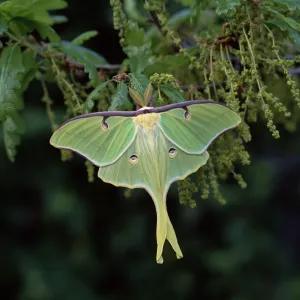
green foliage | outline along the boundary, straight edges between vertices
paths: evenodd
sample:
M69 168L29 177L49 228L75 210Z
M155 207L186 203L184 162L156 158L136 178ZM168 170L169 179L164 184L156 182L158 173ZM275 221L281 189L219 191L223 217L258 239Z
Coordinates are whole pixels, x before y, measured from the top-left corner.
M84 107L84 113L88 113L91 112L94 107L94 103L97 98L98 98L100 93L101 93L101 90L105 88L107 85L109 81L107 81L97 86L88 96L85 102Z
M9 158L12 162L15 160L16 152L17 154L16 148L20 143L21 140L20 135L24 133L24 123L20 116L15 112L14 112L9 115L8 115L6 119L3 123L3 130L4 142L7 154Z
M125 12L124 13L123 6L120 0L110 0L110 3L113 9L113 20L114 28L119 31L120 43L121 47L125 45L125 39L128 27L128 23Z
M19 46L16 45L12 47L9 47L3 50L0 61L0 92L1 96L0 105L0 121L5 121L8 115L14 112L22 106L18 91L21 89L21 83L20 78L21 74L25 72L22 59L22 54Z
M193 198L193 194L197 192L199 190L198 189L194 183L192 181L190 177L188 177L183 181L178 181L177 185L178 187L178 192L181 205L182 204L187 204L192 208L196 207L196 203L194 199Z
M146 40L144 30L140 28L135 24L130 23L128 27L125 41L127 46L124 49L125 53L128 55L131 72L136 73L142 73L148 64L148 60L151 54L150 48L151 44Z
M78 46L74 43L62 42L62 43L58 45L57 49L61 52L74 59L75 61L84 66L84 71L89 74L89 79L90 77L93 86L95 87L100 83L98 74L96 66L94 62L87 56L85 51L82 51L82 47Z
M73 40L71 43L66 41L62 41L61 45L66 47L67 49L68 47L72 48L75 56L78 55L83 62L82 64L86 64L88 68L90 64L92 64L96 66L107 63L106 59L103 56L96 52L83 46L78 45L74 45ZM93 76L94 68L91 67L90 71L91 75L89 76ZM54 44L54 47L58 45ZM80 62L78 61L74 61L78 63Z
M143 97L142 94L135 90L131 88L129 88L129 92L132 99L133 99L135 103L141 107L145 106L144 105L143 101Z
M46 24L44 24L40 22L34 21L36 22L31 22L32 25L28 31L32 31L35 29L39 32L40 36L44 39L46 39L48 38L50 42L56 42L60 40L60 38L54 30L54 29Z
M292 75L291 69L299 66L300 60L297 48L300 44L300 6L297 0L269 0L265 1L235 0L208 1L178 0L175 6L178 10L172 15L166 0L147 0L144 4L131 0L125 1L125 8L120 0L110 0L114 28L118 31L120 43L127 58L118 66L109 64L105 58L91 49L83 46L84 42L96 36L97 31L88 31L79 35L71 41L61 40L51 25L66 20L63 16L50 15L50 11L63 9L67 2L59 0L52 1L40 0L30 1L11 0L0 4L0 30L8 40L1 53L0 102L0 119L3 124L4 138L9 158L13 160L24 129L18 113L22 106L22 95L29 83L35 78L41 83L43 90L43 100L53 131L57 126L56 114L52 110L53 101L47 90L48 83L56 83L64 98L64 119L84 113L100 110L133 109L134 101L129 96L129 89L137 92L142 99L149 82L153 87L153 102L156 106L193 99L212 99L224 103L239 114L243 121L236 131L226 133L212 145L209 152L211 156L210 163L191 180L180 182L181 203L185 203L184 197L199 188L203 198L207 198L210 191L220 202L224 202L219 181L233 177L242 188L247 187L243 177L234 170L241 165L248 165L251 160L246 145L252 138L251 131L253 122L264 122L274 138L280 137L279 127L294 131L297 126L300 103L299 77ZM269 88L279 79L283 80L291 95L283 99ZM63 160L71 158L69 151L62 151ZM91 179L91 167L87 165ZM25 61L30 52L31 58ZM33 35L37 31L39 36Z
M98 32L94 30L90 31L88 31L81 34L75 38L73 39L71 43L75 45L81 45L85 43L85 42L98 35Z
M27 68L23 57L24 68L30 70L26 77L31 87L25 93L19 92L20 99L24 97L24 109L16 111L26 124L21 147L17 149L16 163L11 164L4 152L4 123L0 124L1 207L0 218L5 230L1 230L0 265L1 288L5 299L39 300L96 299L110 300L122 298L134 300L170 299L249 300L300 300L299 254L299 160L300 142L298 138L300 114L297 105L299 97L299 32L268 10L267 6L285 16L299 22L299 1L275 0L241 1L241 6L220 16L216 14L217 0L196 0L194 6L182 7L188 0L166 1L152 1L123 0L119 4L131 2L135 5L137 19L126 7L120 6L125 14L125 27L128 19L144 30L146 38L151 44L151 55L142 74L133 74L128 62L117 47L109 12L109 1L68 1L70 7L66 11L71 23L52 27L70 42L80 33L96 26L101 30L92 47L98 47L101 54L110 53L107 61L95 61L101 83L94 89L82 65L60 52L35 32L17 33L10 16L0 13L1 45L0 58L7 48L19 45L23 55L30 53L37 65ZM172 75L188 100L210 98L225 103L235 99L244 121L243 128L226 133L208 149L214 166L214 177L209 164L190 177L189 182L182 181L180 202L193 206L197 203L197 210L179 206L176 184L172 185L167 202L171 218L184 252L184 259L176 262L166 253L164 268L159 268L151 261L156 239L147 238L147 234L154 225L153 203L143 190L126 190L127 200L122 197L123 190L101 182L93 171L93 167L75 154L72 162L62 163L58 161L59 154L47 144L52 131L65 120L83 112L107 110L116 91L117 83L112 77L127 73L125 85L146 87L150 80L154 88L154 105L159 105L158 84L172 84L162 74ZM276 101L268 103L281 139L273 140L267 129L261 101L257 99L258 91L257 77L264 87L261 92L271 94ZM158 20L168 31L160 31L151 14L142 7L147 1L152 5L159 2L159 15L166 18ZM214 182L229 204L222 206L212 199ZM197 59L193 61L173 44L171 35L180 39L183 50ZM83 111L87 99L98 86L98 93L94 94L93 105L88 111ZM255 74L249 46L242 30L243 24L258 68ZM240 172L249 186L242 190L235 182ZM291 116L278 112L274 105L281 101ZM51 10L51 22L67 21ZM162 103L170 103L170 99L160 90ZM233 72L227 57L226 45L234 69L237 74ZM70 159L70 152L63 152L63 159ZM64 98L60 95L58 81L62 85ZM228 100L232 85L235 97ZM51 57L59 70L54 73ZM252 142L244 144L240 134ZM73 90L79 101L78 111L76 101ZM95 184L87 183L94 177ZM224 61L221 59L221 41ZM38 17L31 10L31 16Z
M191 7L193 6L198 2L195 0L177 0L177 2L180 2L183 6L187 6Z
M143 101L144 99L143 103L145 107L146 106L151 105L149 104L152 99L153 89L153 85L152 87L151 83L149 83L145 90L143 97Z
M173 103L185 101L185 97L184 97L183 93L182 93L178 90L174 88L175 87L170 84L163 84L159 86L160 90L167 96L170 98Z
M217 6L216 10L217 14L221 15L225 14L232 13L232 9L233 10L235 11L236 7L240 5L241 4L241 0L220 0L218 1L217 2Z
M107 109L111 111L114 110L132 110L132 102L129 101L129 96L128 87L125 83L121 82L122 83L119 83L115 94L112 98L112 101L110 107Z
M296 31L300 31L300 24L292 18L284 16L284 15L270 7L267 8L267 9L274 14L282 21L284 22L292 28L296 30Z
M8 156L11 161L14 161L16 153L16 148L20 143L20 136L24 131L24 125L22 120L18 113L18 111L23 107L22 98L19 96L22 89L22 83L21 79L26 71L24 67L22 54L20 49L17 45L12 47L4 49L1 56L0 63L0 92L1 96L0 105L0 120L3 124L3 133L6 150Z
M5 17L1 12L0 14L0 34L3 34L4 31L5 33L8 29L8 25L7 21Z
M184 55L180 54L176 55L167 55L158 61L156 61L152 64L147 66L145 69L145 74L150 75L154 73L159 73L172 72L172 70L177 69L181 67L184 67L187 63L188 65L188 60Z
M290 11L297 9L299 9L300 8L300 4L299 1L295 0L274 0L274 2L279 4L286 5Z
M149 80L142 74L130 73L129 75L130 85L132 89L133 89L142 95L143 95L144 92L149 83Z
M0 12L7 16L8 19L12 19L15 17L22 17L29 20L33 20L51 25L54 23L52 18L50 14L49 15L49 10L56 10L65 8L67 6L67 2L63 0L55 0L51 1L45 0L38 0L34 1L30 0L10 0L6 1L0 5Z

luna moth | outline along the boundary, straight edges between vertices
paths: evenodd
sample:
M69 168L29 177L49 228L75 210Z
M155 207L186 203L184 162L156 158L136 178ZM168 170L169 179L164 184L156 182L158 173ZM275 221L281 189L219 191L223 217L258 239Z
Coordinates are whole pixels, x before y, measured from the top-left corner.
M135 91L130 89L131 97L135 100L138 109L134 111L109 111L84 114L73 118L62 124L52 135L50 142L56 148L72 150L84 157L100 168L97 176L105 182L118 186L130 188L143 188L148 192L153 200L156 209L157 219L156 232L157 242L156 263L163 263L162 253L165 240L169 241L176 254L177 258L183 257L175 232L167 211L166 201L167 193L171 184L177 180L181 180L198 170L201 166L205 165L209 157L207 149L212 142L222 133L237 126L241 120L237 114L225 106L217 102L205 100L198 100L182 102L159 107L152 107L151 94L151 87L147 87L143 97Z

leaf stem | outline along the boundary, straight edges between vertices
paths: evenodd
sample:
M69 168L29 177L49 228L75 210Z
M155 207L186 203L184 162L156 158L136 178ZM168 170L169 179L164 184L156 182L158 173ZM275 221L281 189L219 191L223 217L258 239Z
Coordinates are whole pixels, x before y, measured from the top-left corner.
M6 32L6 35L11 39L25 46L31 50L37 53L42 56L44 56L43 53L41 53L33 46L27 41L26 40L22 38L23 39L20 39L12 34L8 32Z
M216 99L216 101L219 101L218 96L218 95L214 79L213 61L213 47L211 47L210 52L210 63L211 75L211 79L213 86L214 91Z
M260 98L263 103L264 106L265 104L265 102L263 98L262 89L260 81L258 78L258 74L256 62L252 47L251 48L251 44L249 40L246 32L244 26L243 29L243 33L247 43L249 51L251 55L252 65L255 71L256 75L256 80L259 90Z
M57 77L59 77L58 83L59 85L59 81L61 81L71 93L73 96L73 97L75 100L78 107L79 108L81 107L80 102L77 95L70 84L69 83L66 79L61 76L60 75L60 71L54 59L52 58L51 57L51 62L53 67L53 71L55 72ZM76 111L72 106L73 114L76 115Z

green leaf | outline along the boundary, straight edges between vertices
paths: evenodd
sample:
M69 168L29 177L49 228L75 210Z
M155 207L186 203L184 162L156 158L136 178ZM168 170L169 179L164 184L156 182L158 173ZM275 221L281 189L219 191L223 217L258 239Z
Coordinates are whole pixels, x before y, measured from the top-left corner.
M92 31L88 31L81 34L74 39L73 39L71 43L74 45L81 45L88 40L98 35L98 32L94 30Z
M25 35L28 33L32 32L35 28L34 26L35 26L34 22L23 17L13 17L9 22L9 29L18 34L19 35Z
M96 100L99 95L100 91L105 88L109 81L106 81L98 86L90 93L85 102L83 107L84 113L88 113L91 112L94 106L94 100Z
M39 66L36 61L36 55L37 54L32 51L28 50L22 53L22 59L25 70L20 76L21 87L20 92L23 93L27 88L29 84L35 77L38 70Z
M145 106L147 106L152 98L153 88L153 87L150 82L149 84L146 88L144 94L144 100L143 102Z
M91 78L92 84L95 88L100 82L97 69L94 62L88 57L84 51L82 51L81 47L70 43L62 42L64 43L58 44L58 50L71 57L77 62L84 65L84 69L89 75L90 80Z
M10 0L12 1L7 1L1 4L0 5L0 12L8 15L12 17L23 17L27 19L38 21L49 25L53 24L53 20L48 12L51 10L57 10L65 8L67 6L67 2L63 0Z
M294 10L300 8L300 1L298 0L273 0L275 3L282 4L287 6L289 10Z
M235 12L236 6L240 5L241 1L242 0L218 0L217 3L216 13L219 15L222 15L227 14L230 12Z
M3 132L4 142L7 154L7 155L12 162L14 162L16 154L16 148L20 143L21 142L20 135L24 133L25 126L23 121L17 112L12 112L3 123Z
M110 111L115 110L131 110L133 106L131 101L129 100L128 93L128 86L123 82L122 82L118 84L118 85L116 93L112 98L112 102L108 110Z
M187 22L191 17L193 12L193 10L189 8L190 9L184 9L180 11L173 14L169 17L168 21L168 25L177 26L175 25L183 22Z
M3 123L3 136L7 154L10 160L14 161L16 153L16 148L20 143L20 136L24 131L24 124L17 111L23 107L23 93L29 84L35 76L38 67L35 60L35 54L31 51L22 52L18 46L15 46L11 48L6 48L2 51L0 61L0 119Z
M54 29L48 25L40 22L35 21L35 27L36 29L39 33L43 39L44 39L48 38L50 42L55 42L60 41L60 36L56 33Z
M171 102L174 103L186 101L185 97L184 96L179 90L175 88L170 84L163 84L159 86L160 90L173 101Z
M176 2L178 2L182 4L184 6L192 7L196 5L197 1L195 0L176 0Z
M80 53L86 57L93 63L96 65L99 64L99 65L108 63L107 62L106 59L101 55L94 51L83 46L80 46L74 45L70 42L66 41L63 41L61 44L57 43L53 43L52 45L57 48L63 45L63 47L69 47L76 48Z
M8 47L3 50L1 54L0 63L0 117L0 121L4 122L8 115L12 114L14 111L20 107L20 101L17 92L22 86L19 79L21 74L25 72L25 69L22 60L22 54L18 45L13 47Z
M147 86L149 85L149 81L143 74L139 74L131 73L129 75L130 80L130 84L131 86L134 90L138 91L139 94L143 95Z
M289 37L292 42L299 47L300 47L300 34L295 30L291 30L289 33Z
M147 24L147 18L144 16L142 16L140 11L138 10L137 5L137 1L135 0L124 0L124 8L130 20L133 20L140 24Z
M96 65L106 64L107 62L107 61L103 56L96 52L83 46L78 46L71 44L71 42L64 41L62 42L63 48L70 48L75 49L75 51L80 53L81 55L86 57L90 62ZM59 48L59 44L53 44L54 47Z
M144 73L150 76L151 75L155 73L171 73L180 68L189 64L188 59L181 54L177 54L179 55L167 55L161 59L146 67L144 71Z
M107 62L107 61L103 56L92 50L84 47L82 46L77 46L77 47L81 52L84 55L93 63L96 65L106 64Z
M150 45L151 44L147 43L142 46L139 47L135 46L129 46L125 48L124 47L124 52L128 55L129 59L129 63L131 72L134 73L142 73L145 68L148 64L149 58L151 54L150 49Z
M142 107L146 106L144 104L142 95L137 91L129 87L129 93L132 99L133 99L136 104Z
M0 34L3 34L4 31L5 33L8 29L8 23L6 18L1 12L0 15Z
M285 22L292 28L298 31L300 31L300 23L299 23L293 19L289 17L287 17L280 13L276 10L272 9L271 7L267 7L266 9L271 12L278 16L281 20Z
M291 42L300 47L300 35L296 30L291 27L284 21L280 19L276 18L277 19L272 19L264 22L270 24L271 24L277 27L282 31L286 31Z
M35 30L37 30L40 35L43 39L47 39L48 38L50 42L56 42L60 40L60 38L53 28L46 24L38 21L31 20L21 17L15 17L10 21L9 26L13 31L21 35L24 35L31 32Z
M145 41L145 33L144 29L140 28L134 23L131 23L130 22L129 27L126 33L126 44L130 46L135 46L140 47L138 46L143 46Z
M151 43L145 40L145 34L144 30L139 28L136 24L130 24L126 34L126 43L128 46L124 48L124 52L128 55L129 61L130 69L132 73L142 73L145 68L148 64L148 61L151 54Z
M52 24L60 24L65 23L69 20L68 19L66 16L62 15L51 15L50 17L52 21Z

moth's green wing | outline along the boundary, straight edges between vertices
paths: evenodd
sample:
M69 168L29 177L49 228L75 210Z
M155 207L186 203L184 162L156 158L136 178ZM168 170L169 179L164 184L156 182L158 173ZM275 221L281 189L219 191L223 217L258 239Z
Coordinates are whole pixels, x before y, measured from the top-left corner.
M98 176L104 181L117 186L122 186L132 188L144 188L151 196L155 204L157 215L157 262L162 264L162 252L165 239L168 239L177 255L178 258L183 257L172 225L169 219L166 207L166 195L172 182L181 179L196 171L207 162L209 156L206 151L201 155L191 155L179 149L173 143L169 142L156 124L152 130L148 130L138 125L138 131L135 139L122 156L114 163L99 169ZM176 154L174 158L170 158L169 153L170 149L174 149Z
M115 116L113 117L109 117L105 122L108 126L107 130L102 124L103 120L103 116L90 116L88 117L75 119L62 125L57 131L55 131L50 140L50 144L57 148L68 149L73 151L85 157L97 166L104 166L112 163L118 159L130 145L134 140L136 133L136 125L133 123L132 118Z
M224 132L237 126L241 121L240 116L225 106L215 103L205 103L203 104L194 104L187 106L188 110L187 113L184 109L180 108L170 110L161 114L159 125L167 138L185 152L192 154L199 154L203 153L214 139Z

